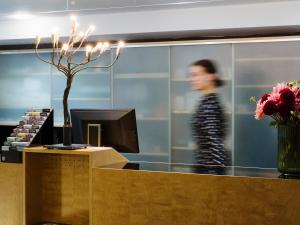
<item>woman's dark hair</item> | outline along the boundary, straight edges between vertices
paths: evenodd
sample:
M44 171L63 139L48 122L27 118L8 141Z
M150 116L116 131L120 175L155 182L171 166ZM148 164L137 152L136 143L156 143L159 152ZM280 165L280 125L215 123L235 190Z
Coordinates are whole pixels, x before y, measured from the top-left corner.
M200 66L204 68L207 73L211 74L215 74L216 76L216 77L215 81L214 79L215 85L217 87L223 86L224 83L223 82L216 74L218 73L216 65L212 60L206 59L201 59L203 60L199 60L193 63L192 66Z

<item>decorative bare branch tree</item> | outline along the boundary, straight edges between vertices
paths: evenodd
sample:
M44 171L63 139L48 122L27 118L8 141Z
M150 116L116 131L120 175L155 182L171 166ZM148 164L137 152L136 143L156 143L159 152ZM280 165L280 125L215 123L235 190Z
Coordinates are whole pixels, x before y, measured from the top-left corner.
M109 65L101 66L90 66L89 63L99 60L103 56L104 52L110 49L110 44L107 42L99 42L94 46L89 44L85 45L86 40L91 34L94 30L94 26L90 26L85 33L81 32L77 33L78 28L79 24L77 22L75 17L71 17L72 22L70 35L66 42L60 43L58 33L56 32L51 35L52 50L49 61L41 57L39 53L38 54L38 49L41 39L38 35L36 38L35 49L36 55L40 60L53 66L59 71L65 75L67 79L63 97L64 117L64 145L71 145L71 136L70 132L71 128L71 123L69 111L68 106L68 98L74 77L81 71L91 68L111 68L118 59L120 55L121 50L124 46L124 41L119 41L114 60ZM85 46L85 56L82 62L74 62L73 57L76 53L82 49ZM69 129L66 134L65 129ZM70 135L67 137L65 136Z

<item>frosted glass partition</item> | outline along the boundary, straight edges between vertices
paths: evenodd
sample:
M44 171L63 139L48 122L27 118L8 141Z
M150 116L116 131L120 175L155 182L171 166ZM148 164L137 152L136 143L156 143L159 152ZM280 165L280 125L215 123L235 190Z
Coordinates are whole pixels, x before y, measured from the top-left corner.
M50 88L51 81L50 76L50 66L37 59L34 53L30 52L17 52L13 53L0 53L0 120L1 124L16 124L20 117L20 116L24 114L25 110L29 108L50 107L51 103ZM48 53L42 53L41 57L48 57Z
M236 166L276 167L277 136L277 130L268 126L270 120L258 121L254 119L255 104L249 102L250 96L260 96L266 92L270 92L272 87L279 82L299 79L300 63L300 43L296 41L247 43L231 44L213 44L129 47L125 48L118 62L110 69L91 69L80 72L74 81L69 98L69 109L76 108L101 109L114 108L136 108L138 132L141 153L137 155L126 154L130 160L158 161L182 163L194 163L193 153L195 146L192 140L190 129L190 118L201 96L199 92L192 91L188 75L188 68L191 63L200 59L214 59L218 64L220 77L225 81L225 85L219 91L226 114L228 125L228 133L225 145L229 155ZM37 59L33 52L16 51L18 52L0 52L0 124L15 124L27 108L34 107L54 107L55 113L55 124L60 126L63 122L62 99L66 81L66 77L55 69ZM100 62L94 64L108 65L113 57L112 51L106 53ZM85 56L83 51L74 59L77 63ZM50 53L45 52L42 56L48 58Z
M91 68L80 72L75 76L70 93L69 98L69 109L76 108L99 109L106 109L111 108L111 88L110 90L111 82L110 69ZM56 68L52 68L52 105L54 108L55 124L59 125L63 123L63 105L62 103L64 90L66 86L66 78L64 74L56 70ZM109 65L111 62L110 52L106 52L104 56L98 61L92 62L91 66ZM85 59L85 52L79 52L74 58L74 63L78 63Z
M140 73L140 77L144 77L150 73L156 73L158 77L159 75L163 75L163 73L169 73L169 58L168 54L169 50L169 47L134 47L130 48L126 48L123 50L119 60L114 67L114 74L135 74Z
M146 159L157 161L168 161L169 155L169 56L169 47L144 47L142 48L126 48L123 52L118 63L114 66L113 91L113 100L114 108L135 108L137 117L138 133L141 155L138 160ZM136 156L129 156L134 161Z
M260 97L263 93L271 91L273 86L279 82L288 81L299 79L300 63L300 42L292 42L256 43L250 43L236 44L235 47L235 112L235 165L242 166L276 167L277 137L277 130L268 126L270 120L256 121L254 117L255 104L249 102L250 96L256 96Z
M226 147L229 157L231 157L232 146L231 141L232 136L230 123L231 119L232 103L232 48L231 44L223 44L221 45L175 46L171 48L171 73L172 121L172 162L181 163L194 163L193 152L196 146L193 142L191 133L190 122L191 117L201 97L200 93L192 90L188 76L188 70L190 65L194 62L201 59L210 59L215 61L219 69L219 75L225 82L225 86L218 90L222 99L223 106L225 110L229 126Z

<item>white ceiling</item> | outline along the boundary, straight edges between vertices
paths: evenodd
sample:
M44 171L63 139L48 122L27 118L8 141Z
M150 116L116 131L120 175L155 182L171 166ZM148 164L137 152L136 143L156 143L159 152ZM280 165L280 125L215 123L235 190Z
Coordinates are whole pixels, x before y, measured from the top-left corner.
M136 11L154 9L179 8L180 7L193 7L225 5L238 4L243 4L272 2L276 2L299 1L297 0L7 0L0 0L0 14L5 15L13 13L17 11L26 11L38 13L66 12L71 11L78 11L83 13L96 12L94 11L107 12L132 11Z
M183 10L179 8L171 10L151 10L155 7L160 8L164 6L152 6L128 7L128 4L118 10L122 12L127 10L136 11L131 13L101 13L106 11L93 4L95 10L82 10L82 7L91 8L91 2L87 2L80 7L79 2L76 3L80 10L88 15L79 15L80 23L80 27L83 29L87 28L92 22L96 27L96 31L92 34L100 40L118 40L155 39L200 38L230 36L243 36L284 35L299 34L300 28L300 16L299 12L300 4L300 0L296 1L288 0L281 1L277 0L269 0L277 3L265 3L268 1L258 0L251 0L251 3L257 4L250 4L250 0L226 0L222 2L196 3L201 5L194 8L192 3L173 5L174 7L188 7ZM45 38L50 36L54 29L59 30L61 36L65 36L69 35L69 13L56 14L50 13L40 16L15 20L9 19L4 15L0 16L0 42L4 41L8 44L17 43L33 43L35 35L38 34ZM35 0L41 2L45 4L28 4L26 9L37 12L63 11L70 10L67 6L63 7L61 0L52 0L51 8L45 7L50 0ZM25 7L22 0L9 0L18 4L18 9ZM0 0L0 9L5 5L7 7L10 5L1 3L4 0ZM117 3L116 0L110 0L110 3ZM12 6L9 10L16 10ZM145 0L140 0L139 3L145 2ZM149 11L141 10L144 7ZM117 9L108 9L110 12ZM96 1L92 3L102 3Z

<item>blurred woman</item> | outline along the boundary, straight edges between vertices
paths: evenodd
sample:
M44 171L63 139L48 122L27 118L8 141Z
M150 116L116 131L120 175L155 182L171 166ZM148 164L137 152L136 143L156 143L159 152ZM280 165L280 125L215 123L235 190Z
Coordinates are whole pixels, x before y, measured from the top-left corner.
M223 166L227 165L227 159L224 148L225 130L225 118L223 109L218 95L216 92L218 87L222 86L223 84L217 74L217 69L215 65L211 60L204 59L194 62L190 67L190 76L192 89L201 92L202 96L191 121L193 138L197 146L195 153L195 158L196 164L210 165Z

